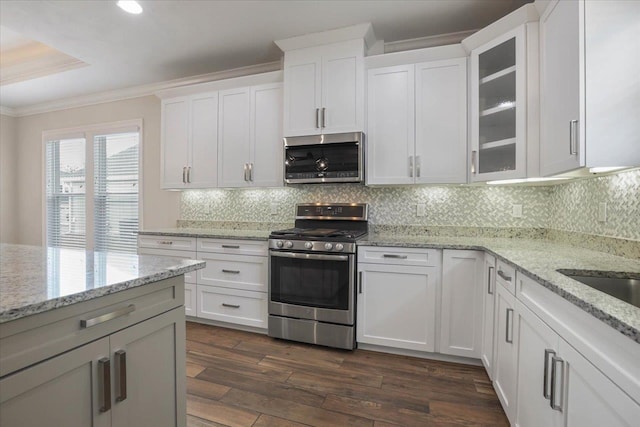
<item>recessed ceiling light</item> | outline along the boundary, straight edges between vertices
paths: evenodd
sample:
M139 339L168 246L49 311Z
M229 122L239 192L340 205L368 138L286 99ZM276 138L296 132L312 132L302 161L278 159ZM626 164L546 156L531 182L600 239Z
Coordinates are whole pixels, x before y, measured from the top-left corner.
M142 13L143 10L141 6L137 1L133 0L120 0L117 2L117 6L118 6L125 11L132 14L138 14Z

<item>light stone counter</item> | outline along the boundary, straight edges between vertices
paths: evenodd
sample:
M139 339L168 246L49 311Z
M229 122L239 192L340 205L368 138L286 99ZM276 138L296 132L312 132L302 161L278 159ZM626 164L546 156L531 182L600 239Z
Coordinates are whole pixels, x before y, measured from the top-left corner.
M505 238L404 236L372 233L358 242L358 245L415 247L445 249L483 250L495 255L547 288L639 343L640 343L640 308L633 306L572 279L556 271L561 269L605 271L619 273L629 273L633 276L640 278L640 261L636 259L624 258L605 253L541 239L527 239Z
M260 240L266 241L271 231L267 230L226 229L193 228L182 227L178 228L172 228L158 229L139 231L138 235L155 235L162 236L185 237L221 238L231 239Z
M176 276L205 267L205 262L201 261L143 255L88 251L76 249L51 248L35 246L0 244L0 323L6 322L55 309Z

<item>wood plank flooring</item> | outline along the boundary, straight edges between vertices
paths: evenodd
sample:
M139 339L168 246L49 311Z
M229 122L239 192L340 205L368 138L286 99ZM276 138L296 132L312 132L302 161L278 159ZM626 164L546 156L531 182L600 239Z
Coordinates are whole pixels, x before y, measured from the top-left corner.
M508 422L483 368L359 350L353 351L338 350L274 339L263 335L187 322L187 410L189 427L233 426L276 427L319 426L508 426Z

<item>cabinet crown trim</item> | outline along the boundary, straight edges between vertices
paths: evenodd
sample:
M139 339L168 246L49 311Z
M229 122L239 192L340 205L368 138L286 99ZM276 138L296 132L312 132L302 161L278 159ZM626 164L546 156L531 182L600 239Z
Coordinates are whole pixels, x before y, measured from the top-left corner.
M319 46L356 39L364 39L367 49L371 49L376 42L376 40L371 23L363 23L347 27L303 35L275 41L276 45L284 52L299 49Z

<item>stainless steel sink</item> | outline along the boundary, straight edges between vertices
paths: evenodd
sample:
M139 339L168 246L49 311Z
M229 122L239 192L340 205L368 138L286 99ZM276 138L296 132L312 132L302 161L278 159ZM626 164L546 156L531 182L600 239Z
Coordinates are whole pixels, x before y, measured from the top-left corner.
M602 271L593 271L577 270L559 269L557 271L590 287L605 293L618 299L640 308L640 273L617 273Z

